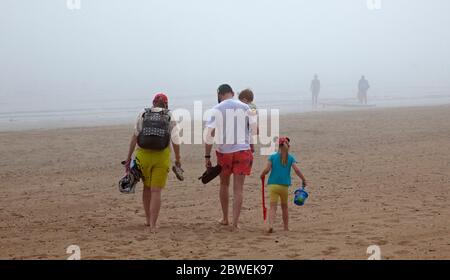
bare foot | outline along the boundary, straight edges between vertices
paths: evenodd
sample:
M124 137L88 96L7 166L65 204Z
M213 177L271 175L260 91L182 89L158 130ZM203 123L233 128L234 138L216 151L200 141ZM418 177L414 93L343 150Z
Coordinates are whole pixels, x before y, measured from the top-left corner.
M219 222L218 223L223 226L228 226L229 224L230 223L226 220L222 219L217 221Z
M285 226L284 231L290 231L290 230L287 226L286 228Z
M150 224L146 222L147 223L144 223L145 228L146 227L150 227Z
M240 230L240 226L238 225L233 225L232 230L234 232L236 232Z
M148 227L149 232L154 234L158 231L156 230L159 230L159 226L155 225L154 226L150 225Z

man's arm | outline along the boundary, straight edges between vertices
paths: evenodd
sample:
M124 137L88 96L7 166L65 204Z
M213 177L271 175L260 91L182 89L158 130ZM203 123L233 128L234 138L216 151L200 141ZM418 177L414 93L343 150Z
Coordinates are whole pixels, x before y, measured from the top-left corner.
M212 166L211 161L211 153L213 145L213 141L215 133L215 129L213 128L208 128L208 129L205 146L205 164L206 168L208 168Z
M134 132L132 136L130 141L128 153L126 161L128 164L131 160L131 158L133 154L137 144L137 138L142 129L142 119L144 112L140 112L138 116L135 123Z
M180 149L180 145L178 144L174 144L176 143L172 142L172 146L175 154L175 164L177 167L181 167L181 162Z
M177 167L181 167L181 159L180 150L181 139L179 134L180 132L179 126L178 126L177 122L173 121L170 122L171 128L171 139L173 150L175 154L175 164Z
M127 165L131 162L131 158L134 152L137 142L137 137L133 132L133 134L130 141L128 153L126 160Z

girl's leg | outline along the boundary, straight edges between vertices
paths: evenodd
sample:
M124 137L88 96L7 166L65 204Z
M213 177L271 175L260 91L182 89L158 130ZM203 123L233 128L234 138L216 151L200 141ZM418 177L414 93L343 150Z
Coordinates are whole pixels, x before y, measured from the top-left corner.
M143 195L143 205L146 217L146 226L150 226L151 222L150 224L150 209L151 195L151 191L150 187L144 186Z
M150 212L150 225L152 229L156 229L156 224L160 210L161 204L161 194L162 188L156 187L152 187L151 189L151 193Z
M269 227L268 232L271 233L273 232L274 222L275 224L275 219L277 208L278 203L280 196L279 192L278 187L277 185L269 185L270 200L269 219Z
M286 204L281 204L282 214L283 221L284 225L284 229L285 231L289 231L288 222L288 205Z
M273 228L275 220L276 213L277 209L277 202L272 202L270 203L269 218L269 227L268 232L271 233L273 232Z

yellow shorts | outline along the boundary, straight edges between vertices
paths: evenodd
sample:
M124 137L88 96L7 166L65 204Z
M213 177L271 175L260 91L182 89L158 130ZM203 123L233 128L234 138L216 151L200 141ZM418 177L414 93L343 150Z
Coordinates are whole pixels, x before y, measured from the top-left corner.
M140 148L136 149L135 157L137 166L140 170L143 176L143 182L145 187L158 188L164 188L166 184L170 167L170 147L168 147L161 151L155 150L148 150Z
M281 204L283 205L287 205L288 201L288 191L289 187L286 185L270 184L272 185L268 185L269 189L270 197L270 202L278 204L279 199L281 200Z

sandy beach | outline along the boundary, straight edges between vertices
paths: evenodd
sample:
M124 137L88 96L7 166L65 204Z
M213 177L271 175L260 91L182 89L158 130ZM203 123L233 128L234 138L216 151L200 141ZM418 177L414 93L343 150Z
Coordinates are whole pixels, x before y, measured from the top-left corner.
M305 206L299 207L290 202L290 232L283 232L279 215L275 234L266 234L262 218L259 176L266 158L257 155L252 174L246 181L241 230L235 233L215 222L220 216L218 193L218 180L204 187L196 178L203 172L203 145L182 146L183 164L186 180L180 183L171 172L164 194L158 233L152 234L144 226L144 215L141 201L142 184L138 185L136 195L125 195L118 192L117 182L124 172L119 162L125 158L133 124L125 126L39 130L0 133L0 177L2 184L0 195L0 259L67 259L66 247L73 244L80 246L82 259L367 259L367 246L380 245L382 259L450 259L450 106L375 109L343 112L322 112L284 115L281 119L281 133L292 137L292 150L310 183L310 198Z

